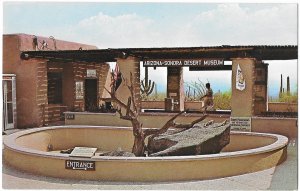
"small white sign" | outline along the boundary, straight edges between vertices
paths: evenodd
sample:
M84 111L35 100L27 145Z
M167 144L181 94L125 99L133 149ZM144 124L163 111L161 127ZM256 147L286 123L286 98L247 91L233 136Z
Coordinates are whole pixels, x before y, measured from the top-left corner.
M95 152L96 152L97 148L83 147L75 147L69 156L74 157L83 157L92 158L90 157L94 156Z
M94 78L98 77L97 76L96 70L94 69L87 69L87 77Z
M237 67L236 78L236 89L241 90L239 91L243 91L244 90L246 86L245 79L243 75L242 71L239 65L239 63Z
M231 129L231 130L236 131L246 131L251 132L251 117L230 117Z
M75 83L76 89L75 91L76 95L76 99L83 99L84 90L83 89L83 82L77 82Z

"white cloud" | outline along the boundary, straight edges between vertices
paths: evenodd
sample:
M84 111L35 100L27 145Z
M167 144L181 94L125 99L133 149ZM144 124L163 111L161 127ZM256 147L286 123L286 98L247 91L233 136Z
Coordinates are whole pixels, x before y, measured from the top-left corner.
M135 14L131 14L121 15L114 17L100 13L98 15L90 17L80 21L76 26L70 26L67 33L66 38L75 38L80 39L86 43L97 45L101 48L106 48L137 47L143 44L151 44L151 42L155 37L156 33L150 28L153 24L153 20L141 17Z
M61 33L56 36L62 36L63 39L68 39L72 40L77 39L81 42L97 45L102 48L139 47L165 47L200 46L221 45L225 44L232 45L269 45L292 44L297 44L297 4L272 4L275 6L269 6L259 9L249 8L235 4L220 4L214 9L196 14L193 19L188 19L183 22L175 19L169 21L155 20L141 16L134 13L115 16L110 16L100 12L99 14L79 21L75 26L69 26L68 29L60 29ZM183 13L182 17L186 17Z
M56 30L61 32L55 36L63 39L90 44L96 45L100 48L161 47L177 47L223 45L276 45L297 44L297 4L270 4L267 6L258 8L243 6L236 4L220 4L214 9L196 14L193 19L188 19L182 22L175 19L168 22L148 18L134 13L115 16L110 16L103 13L82 20L73 26L69 26L67 30L66 29ZM213 83L226 83L226 87L230 87L230 74L226 75L226 80L221 81L223 76L216 73L197 72L189 72L184 81L196 81L199 75L205 83L207 79ZM150 78L160 82L162 84L166 84L166 71L149 71ZM270 63L269 84L278 84L278 73L272 72L272 69L281 70L279 65L274 64L274 66ZM296 65L292 64L285 68L289 71L283 72L291 77L293 83L297 82L297 72L291 72L296 70ZM184 13L181 17L185 17Z
M218 6L216 9L201 13L195 17L194 21L192 22L195 27L193 33L197 34L203 39L203 43L208 44L206 45L213 44L218 45L222 44L237 45L246 45L261 44L266 45L297 44L297 4L274 4L274 7L257 10L246 8L242 8L237 4L224 4Z

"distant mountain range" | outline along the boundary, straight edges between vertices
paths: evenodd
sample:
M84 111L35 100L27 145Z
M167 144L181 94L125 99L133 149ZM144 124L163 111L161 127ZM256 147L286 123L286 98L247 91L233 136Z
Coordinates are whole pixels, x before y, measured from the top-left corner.
M231 87L231 84L227 83L221 83L223 84L217 83L213 84L212 82L212 88L214 92L215 93L219 91L223 92L230 91ZM277 84L271 83L269 85L268 92L268 96L274 98L278 98L279 92L279 88ZM162 92L160 93L166 92L166 85L160 84L158 84L157 87L157 92ZM291 92L295 92L297 91L297 87L296 86L292 86L291 88Z

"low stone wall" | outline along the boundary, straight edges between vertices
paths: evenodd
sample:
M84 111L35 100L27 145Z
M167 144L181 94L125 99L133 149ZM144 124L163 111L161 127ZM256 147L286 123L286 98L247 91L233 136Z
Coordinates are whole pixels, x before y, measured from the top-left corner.
M124 120L119 118L119 114L111 113L110 114L106 113L99 113L77 112L65 112L65 125L90 125L113 126L117 126L121 127L123 126L128 127L132 126L130 121ZM141 113L139 117L145 128L160 128L172 117L177 113L146 113ZM178 123L189 123L195 120L200 118L203 114L185 113L178 117L175 121ZM222 115L210 114L204 121L213 120L216 122L221 122L225 120L229 120L230 115ZM69 115L74 116L74 119L70 119Z
M184 104L184 108L187 109L191 110L200 111L200 110L204 103L202 102L204 101L185 101Z
M278 134L283 135L291 139L293 138L297 138L298 136L298 119L294 118L283 118L265 117L252 117L252 132L269 133Z
M164 101L142 101L141 104L141 108L144 109L165 109L165 105Z
M298 104L296 103L291 103L275 102L272 102L268 103L268 111L273 112L297 112L298 110Z
M165 109L165 105L164 101L142 101L141 104L142 109ZM186 109L193 110L197 111L198 109L198 112L203 105L203 102L201 101L185 101L184 104L184 108Z
M298 138L297 118L286 118L264 117L252 117L252 122L251 126L252 132L257 132L278 134L286 136L289 138ZM120 119L118 114L114 113L99 113L77 112L66 112L65 123L67 125L96 125L107 126L126 127L130 127L132 126L130 121ZM160 128L176 113L141 113L139 117L145 128ZM189 123L201 117L203 114L186 113L178 117L175 121L178 123ZM204 121L214 120L216 122L221 122L225 120L230 120L230 115L224 115L210 114ZM74 117L74 119L70 119L67 115L70 115Z
M296 103L291 103L275 102L272 102L268 103L268 111L275 112L297 112L298 110L298 104ZM165 109L165 105L164 101L142 101L141 103L142 109ZM185 101L184 103L184 107L185 109L196 110L201 110L199 109L203 106L203 102L201 101Z

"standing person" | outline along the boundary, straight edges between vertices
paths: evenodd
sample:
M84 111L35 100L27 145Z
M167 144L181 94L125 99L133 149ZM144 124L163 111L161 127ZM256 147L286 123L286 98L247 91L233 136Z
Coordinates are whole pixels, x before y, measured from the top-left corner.
M211 88L210 87L210 83L206 83L206 94L200 98L201 101L204 97L204 105L201 109L201 110L204 109L204 112L205 114L208 106L212 106L213 104L213 92Z

